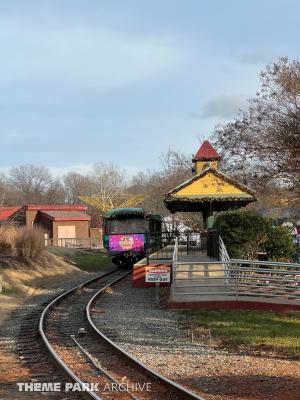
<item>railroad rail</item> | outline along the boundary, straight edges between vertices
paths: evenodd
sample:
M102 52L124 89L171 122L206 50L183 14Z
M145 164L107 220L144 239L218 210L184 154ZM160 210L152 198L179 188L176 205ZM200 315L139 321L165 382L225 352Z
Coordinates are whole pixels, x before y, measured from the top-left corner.
M201 397L149 368L139 360L128 353L109 338L96 326L93 320L93 305L106 290L113 290L112 286L127 276L131 272L125 272L119 269L115 269L91 279L63 293L50 302L42 312L39 323L39 329L40 335L49 353L56 364L65 377L67 382L72 382L81 388L80 395L85 399L101 400L106 399L117 399L152 400L156 399L169 400L192 399L203 400Z

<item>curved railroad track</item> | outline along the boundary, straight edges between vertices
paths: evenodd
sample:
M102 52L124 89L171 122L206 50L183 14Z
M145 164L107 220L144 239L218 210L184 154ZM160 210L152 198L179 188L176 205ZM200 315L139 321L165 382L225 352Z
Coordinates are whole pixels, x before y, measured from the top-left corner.
M116 269L107 273L100 275L81 284L63 293L50 302L42 312L39 323L39 332L47 350L60 370L66 378L66 382L72 382L84 389L80 394L83 398L97 400L106 399L165 400L194 399L203 400L202 398L167 378L157 373L123 350L97 328L93 320L93 305L96 299L105 291L130 273Z

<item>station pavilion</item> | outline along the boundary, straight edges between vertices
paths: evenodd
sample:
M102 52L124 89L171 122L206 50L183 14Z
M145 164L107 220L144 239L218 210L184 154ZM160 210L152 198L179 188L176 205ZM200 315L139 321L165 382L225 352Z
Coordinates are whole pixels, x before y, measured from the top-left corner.
M194 174L191 178L181 184L170 191L165 195L165 205L171 213L180 212L202 212L203 218L204 226L207 230L212 227L215 216L217 212L243 207L256 200L254 191L250 188L237 181L219 170L220 155L216 151L209 142L205 140L192 160L194 164L193 170Z
M254 191L226 174L219 170L220 156L206 139L192 160L194 165L192 177L165 194L165 205L171 213L180 212L202 212L204 226L207 230L207 234L201 235L201 246L197 245L187 251L187 247L183 244L184 250L178 247L177 260L176 264L178 268L173 274L173 280L172 301L182 301L182 299L198 299L196 292L200 290L200 286L207 287L207 278L216 280L211 281L211 285L225 285L225 273L218 263L219 257L219 234L212 229L214 217L218 212L243 207L256 200ZM166 265L171 266L174 253L174 246L170 244L150 256L147 261L142 260L134 265L133 281L135 287L145 287L153 285L153 283L145 283L145 264ZM190 279L196 279L193 283Z

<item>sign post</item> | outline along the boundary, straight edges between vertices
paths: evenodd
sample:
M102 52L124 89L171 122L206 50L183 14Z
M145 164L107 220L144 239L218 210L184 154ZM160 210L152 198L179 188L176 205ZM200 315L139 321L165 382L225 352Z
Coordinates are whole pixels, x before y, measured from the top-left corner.
M160 287L160 283L158 282L156 282L155 291L155 306L158 307L159 305L159 297Z
M165 283L169 283L170 281L170 267L166 266L154 266L156 265L150 266L149 265L145 267L146 270L145 281L149 283L155 283L155 306L158 307L159 305L159 298L160 284L161 282Z

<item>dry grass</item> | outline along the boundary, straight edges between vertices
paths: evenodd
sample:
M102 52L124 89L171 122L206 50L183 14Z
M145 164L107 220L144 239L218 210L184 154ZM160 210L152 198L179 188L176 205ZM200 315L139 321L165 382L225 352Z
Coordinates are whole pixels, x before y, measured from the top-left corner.
M45 249L44 238L44 232L40 228L36 227L16 227L9 226L0 228L0 255L17 255L26 258L36 259L42 255Z
M17 255L26 258L38 259L42 255L45 250L44 231L37 227L20 227L17 231L17 235L15 241L15 246L17 253Z
M17 228L11 226L7 226L5 227L1 227L0 230L0 255L12 255L14 252L17 233Z

